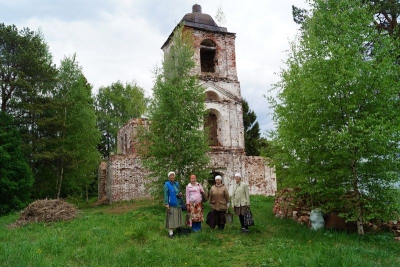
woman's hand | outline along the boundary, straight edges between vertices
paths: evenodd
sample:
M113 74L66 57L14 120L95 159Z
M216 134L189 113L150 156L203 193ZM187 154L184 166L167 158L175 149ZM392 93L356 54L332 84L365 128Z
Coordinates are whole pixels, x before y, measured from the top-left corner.
M168 204L164 206L168 209L166 210L169 210L169 205Z

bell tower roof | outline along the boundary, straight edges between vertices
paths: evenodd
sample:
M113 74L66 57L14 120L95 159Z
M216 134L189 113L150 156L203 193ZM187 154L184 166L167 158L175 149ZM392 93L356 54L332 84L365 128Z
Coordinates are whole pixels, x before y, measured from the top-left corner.
M188 27L204 31L208 31L212 32L221 33L234 34L227 32L227 27L219 27L211 16L202 12L202 9L200 5L196 4L192 6L192 13L187 13L181 20L175 28L182 24L183 24L187 27ZM170 39L173 33L174 32L172 32L161 48L162 49L166 46Z
M220 32L227 32L227 29L224 27L220 27L218 26L210 15L203 13L202 14L202 9L200 5L196 4L192 6L192 13L188 13L181 19L180 23L184 22L186 26L203 29L206 30Z

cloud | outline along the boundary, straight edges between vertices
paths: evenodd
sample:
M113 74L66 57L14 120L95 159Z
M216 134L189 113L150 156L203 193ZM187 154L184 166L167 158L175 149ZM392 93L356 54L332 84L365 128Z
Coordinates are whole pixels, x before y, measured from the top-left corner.
M14 24L20 29L27 27L35 31L40 28L53 56L54 61L58 66L62 59L75 53L86 77L96 93L100 86L107 86L116 81L129 82L134 80L150 94L153 83L153 68L161 65L162 55L161 46L185 14L192 12L192 5L196 3L185 0L172 0L168 1L158 0L71 0L65 1L43 0L16 0L10 1L0 0L0 15L6 25ZM262 95L269 95L272 84L277 82L279 77L275 74L283 64L282 60L286 58L285 50L289 49L288 40L293 38L298 27L292 20L291 5L305 7L304 0L293 0L271 1L257 0L249 2L234 0L201 0L196 2L202 6L202 12L215 17L217 10L220 6L225 14L227 31L236 33L236 52L238 76L241 86L242 96L248 101L250 109L256 112L262 133L273 128L271 112L267 101Z

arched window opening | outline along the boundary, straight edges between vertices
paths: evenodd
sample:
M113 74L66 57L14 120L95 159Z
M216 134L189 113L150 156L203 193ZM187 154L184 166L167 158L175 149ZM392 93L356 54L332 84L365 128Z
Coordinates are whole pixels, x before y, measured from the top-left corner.
M209 146L218 146L218 139L217 128L218 130L217 116L213 112L209 112L206 116L204 125L205 129L208 129L208 136Z
M219 101L219 97L215 92L211 91L207 91L206 94L206 98L205 96L206 101Z
M211 40L207 39L201 42L200 47L200 52L201 68L201 72L215 72L216 56L216 47L215 43Z

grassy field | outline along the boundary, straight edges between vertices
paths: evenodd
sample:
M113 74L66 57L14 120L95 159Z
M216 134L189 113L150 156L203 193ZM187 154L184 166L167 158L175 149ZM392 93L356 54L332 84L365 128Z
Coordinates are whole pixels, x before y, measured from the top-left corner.
M251 199L253 215L256 225L251 227L248 235L240 233L238 219L235 215L233 224L229 224L223 232L211 229L204 223L201 232L169 239L165 227L165 209L163 205L146 200L140 200L114 204L110 206L88 207L81 206L79 216L72 221L47 224L41 223L30 224L20 228L8 229L6 226L16 221L20 217L18 213L0 217L0 266L137 266L322 266L326 267L349 266L400 266L400 243L394 241L393 235L387 233L367 234L361 237L356 234L348 234L324 230L313 231L290 220L282 220L274 217L272 213L273 199L254 195ZM207 202L205 214L210 209Z

